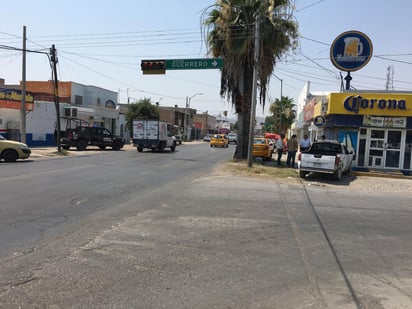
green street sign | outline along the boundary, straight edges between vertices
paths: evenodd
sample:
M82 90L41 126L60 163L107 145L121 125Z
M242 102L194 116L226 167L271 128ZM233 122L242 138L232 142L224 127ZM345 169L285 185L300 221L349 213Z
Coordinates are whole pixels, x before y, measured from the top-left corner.
M215 69L222 68L223 64L223 60L219 58L200 58L198 59L181 59L169 60L165 60L166 64L166 70L181 70L202 69Z

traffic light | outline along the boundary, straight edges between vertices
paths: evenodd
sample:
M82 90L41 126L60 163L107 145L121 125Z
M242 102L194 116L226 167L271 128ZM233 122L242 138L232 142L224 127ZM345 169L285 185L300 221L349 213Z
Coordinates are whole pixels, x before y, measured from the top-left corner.
M141 63L141 69L144 75L145 74L165 74L166 67L165 62L165 60L142 60Z

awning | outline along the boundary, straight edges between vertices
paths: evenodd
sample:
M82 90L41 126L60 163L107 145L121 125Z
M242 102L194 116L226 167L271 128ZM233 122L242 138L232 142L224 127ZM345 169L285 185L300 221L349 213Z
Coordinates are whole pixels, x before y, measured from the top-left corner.
M280 135L275 133L265 133L264 136L266 138L272 139L276 139L280 138Z

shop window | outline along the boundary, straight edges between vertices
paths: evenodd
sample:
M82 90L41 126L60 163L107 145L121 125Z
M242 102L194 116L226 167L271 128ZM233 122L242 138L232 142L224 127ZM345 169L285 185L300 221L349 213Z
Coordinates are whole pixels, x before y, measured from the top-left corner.
M360 139L359 142L359 147L357 155L358 155L358 166L365 166L365 159L366 143L366 139Z
M412 162L412 130L408 130L406 134L405 149L404 156L403 169L410 170L412 169L411 166Z
M401 147L401 139L402 133L401 131L389 130L388 133L388 137L387 141L388 145L388 148L395 149L400 149Z
M386 156L385 167L394 168L399 168L400 152L398 151L386 151Z
M382 140L371 140L370 143L370 147L373 148L381 148L379 149L383 148L384 144L384 141Z
M371 130L371 138L373 138L384 139L385 135L385 131L383 130Z
M383 157L383 150L370 150L369 154L370 156L374 156Z

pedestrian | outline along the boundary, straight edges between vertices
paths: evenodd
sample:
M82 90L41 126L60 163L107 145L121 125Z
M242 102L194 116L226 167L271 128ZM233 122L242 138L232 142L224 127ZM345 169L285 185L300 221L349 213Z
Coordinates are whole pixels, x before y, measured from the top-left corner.
M277 139L276 143L276 147L278 155L277 160L277 164L280 165L281 163L281 158L283 153L284 145L283 140L285 137L284 133L283 135L282 133L278 139Z
M311 143L310 139L309 139L307 134L306 133L302 139L301 138L300 145L300 150L301 152L304 151L308 150L311 144Z
M298 144L297 137L294 133L291 138L288 141L287 148L288 146L287 161L287 165L292 167L293 169L295 166L295 159L296 153L298 149Z

